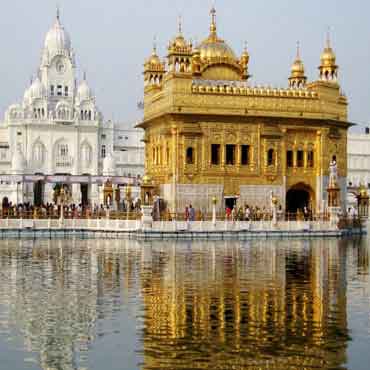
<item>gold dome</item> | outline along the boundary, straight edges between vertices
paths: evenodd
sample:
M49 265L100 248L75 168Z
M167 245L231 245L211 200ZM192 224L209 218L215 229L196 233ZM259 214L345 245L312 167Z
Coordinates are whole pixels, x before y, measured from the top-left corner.
M298 41L297 44L297 49L296 58L294 62L291 67L291 71L292 75L304 75L305 71L304 65L302 59L301 61L300 52L300 45Z
M154 48L151 55L148 59L146 63L152 65L152 66L155 65L160 65L162 64L160 60L160 59L156 53L156 48Z
M219 59L229 60L234 62L238 59L235 54L231 48L226 44L224 40L218 38L217 34L216 21L216 11L213 7L211 11L212 20L210 28L210 33L209 37L205 40L198 46L200 54L202 61L206 61L211 60L216 58Z
M245 42L245 46L243 52L241 56L241 62L245 64L248 64L249 62L250 57L247 49L247 45Z
M151 177L149 175L145 174L142 178L142 183L145 184L149 184L151 181Z
M336 62L336 56L332 48L331 49L330 32L328 29L327 39L326 42L326 46L322 54L321 55L321 65L324 66L334 66Z
M293 74L304 74L305 72L303 62L300 60L296 60L293 64L291 68L292 75Z
M332 48L329 46L330 47L326 47L321 55L321 61L322 65L334 65L336 62L336 56Z

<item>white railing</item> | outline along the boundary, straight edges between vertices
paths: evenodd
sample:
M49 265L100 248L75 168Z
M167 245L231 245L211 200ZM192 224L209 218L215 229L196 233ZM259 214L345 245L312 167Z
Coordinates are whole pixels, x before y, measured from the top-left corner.
M218 233L247 231L254 232L281 232L330 231L338 231L337 226L329 221L279 221L276 225L269 221L217 221L214 225L212 221L196 221L192 222L180 221L158 221L152 223L152 227L144 228L148 231L169 233L176 232L214 232ZM18 230L23 229L46 230L55 230L59 229L68 230L127 232L139 231L143 229L143 225L141 220L121 220L99 219L0 219L0 230Z
M69 167L73 165L73 157L69 156L58 156L55 161L56 167Z

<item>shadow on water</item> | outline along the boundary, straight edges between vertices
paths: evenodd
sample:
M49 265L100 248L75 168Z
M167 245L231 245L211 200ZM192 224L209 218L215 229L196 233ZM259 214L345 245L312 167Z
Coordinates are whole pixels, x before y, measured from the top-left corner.
M0 241L0 343L16 337L20 338L22 355L27 358L29 353L34 353L41 369L123 369L187 369L347 369L348 345L352 340L347 317L348 308L347 289L348 279L362 275L369 284L369 250L366 239L324 239L320 240L274 240L202 242L145 242L114 240L82 240ZM8 362L12 363L11 353Z

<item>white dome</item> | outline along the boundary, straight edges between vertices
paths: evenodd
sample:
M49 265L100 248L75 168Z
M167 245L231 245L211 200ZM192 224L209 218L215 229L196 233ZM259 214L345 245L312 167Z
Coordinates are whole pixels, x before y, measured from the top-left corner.
M25 159L21 150L17 148L14 152L13 154L12 161L12 172L15 174L21 174L24 172L25 166Z
M50 56L60 51L65 50L69 51L71 48L71 40L68 34L60 23L59 14L54 24L47 34L45 40L44 48L49 51Z
M114 157L110 153L104 158L103 163L103 175L106 176L115 176L115 170L116 166Z
M38 76L32 84L28 91L29 96L28 97L32 99L42 98L44 95L44 88Z
M79 101L81 102L83 101L90 100L92 97L92 92L85 79L81 82L81 83L78 88L77 96Z

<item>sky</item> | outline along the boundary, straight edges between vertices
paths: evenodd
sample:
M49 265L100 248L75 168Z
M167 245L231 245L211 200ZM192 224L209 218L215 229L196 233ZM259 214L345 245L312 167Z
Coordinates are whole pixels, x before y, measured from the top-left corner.
M133 1L123 0L1 0L0 42L2 49L0 63L0 119L9 105L21 100L32 75L36 74L46 33L54 22L57 3L60 8L62 22L72 39L72 45L76 52L77 74L80 79L86 70L89 83L95 93L98 105L106 120L111 119L130 127L141 118L142 112L138 110L137 103L143 99L143 62L151 53L154 36L157 41L158 53L164 58L168 41L176 35L178 18L181 14L185 38L201 41L208 36L210 18L209 12L213 2L216 6L218 33L239 56L246 41L250 57L249 71L252 75L251 84L286 87L291 65L295 57L297 40L301 45L301 53L309 80L317 80L320 57L329 27L333 47L336 53L341 87L349 99L349 120L360 125L370 124L370 24L369 20L370 2L363 0L254 0L137 0Z

